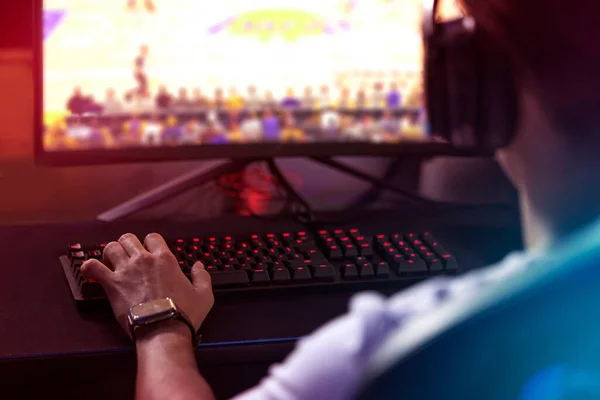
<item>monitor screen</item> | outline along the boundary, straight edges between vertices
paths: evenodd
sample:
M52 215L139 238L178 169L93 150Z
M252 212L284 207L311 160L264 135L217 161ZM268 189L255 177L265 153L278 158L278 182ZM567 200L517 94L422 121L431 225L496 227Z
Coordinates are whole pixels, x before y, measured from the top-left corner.
M421 0L183 0L44 0L42 17L43 131L39 136L41 151L46 154L57 153L123 154L127 151L139 154L164 150L175 157L179 148L199 157L244 155L244 148L252 148L254 156L269 148L293 148L293 155L320 148L342 149L350 145L355 153L411 142L428 142L427 118L423 102L422 73Z

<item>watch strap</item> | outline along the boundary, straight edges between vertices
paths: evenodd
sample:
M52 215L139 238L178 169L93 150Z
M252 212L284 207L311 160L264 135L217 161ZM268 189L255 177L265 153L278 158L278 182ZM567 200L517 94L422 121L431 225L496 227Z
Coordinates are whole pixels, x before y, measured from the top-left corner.
M192 344L194 348L197 346L200 341L201 335L197 332L188 316L175 304L175 312L172 317L149 324L146 325L134 324L130 318L128 318L128 323L131 337L134 342L136 341L136 337L135 333L136 327L149 326L157 326L162 323L168 321L174 320L178 320L186 324L191 332L192 340Z

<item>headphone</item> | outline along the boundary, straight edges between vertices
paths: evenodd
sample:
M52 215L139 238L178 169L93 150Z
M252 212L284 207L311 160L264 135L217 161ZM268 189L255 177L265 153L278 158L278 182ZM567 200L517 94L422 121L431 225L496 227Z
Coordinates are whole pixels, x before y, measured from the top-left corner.
M425 53L424 60L424 76L426 103L431 132L435 136L440 137L456 147L487 154L508 145L513 137L517 128L518 112L517 92L513 73L504 55L486 33L479 29L473 17L468 16L445 22L438 22L435 17L440 0L423 0L423 36Z

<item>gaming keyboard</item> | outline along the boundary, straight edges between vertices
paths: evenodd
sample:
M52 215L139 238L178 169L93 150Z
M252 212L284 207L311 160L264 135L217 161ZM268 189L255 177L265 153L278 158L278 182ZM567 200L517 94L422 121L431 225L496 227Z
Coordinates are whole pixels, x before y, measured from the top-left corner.
M277 291L342 290L358 290L403 287L435 275L453 275L459 272L457 261L430 232L382 234L371 236L364 235L357 229L335 229L330 230L272 233L264 235L255 234L244 237L177 238L167 242L178 261L183 273L190 279L191 268L196 261L201 261L211 275L215 296L272 294ZM59 258L77 306L107 301L100 284L92 280L86 280L80 273L80 266L89 258L101 259L105 243L86 245L76 243L70 245L66 254Z

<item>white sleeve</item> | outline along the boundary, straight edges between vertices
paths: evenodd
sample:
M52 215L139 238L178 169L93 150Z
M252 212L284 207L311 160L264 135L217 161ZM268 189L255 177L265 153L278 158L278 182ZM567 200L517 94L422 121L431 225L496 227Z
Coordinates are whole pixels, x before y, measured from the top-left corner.
M446 279L431 281L415 290L406 292L405 297L410 300L399 306L391 313L388 300L379 294L373 293L365 293L357 295L351 300L349 312L325 325L309 336L299 341L297 347L284 363L272 366L267 377L256 387L235 397L235 400L305 400L325 399L332 400L349 398L360 383L366 362L379 343L400 324L404 324L419 309L427 308L436 298L435 293L446 284Z
M457 278L436 278L403 291L388 299L377 293L365 293L357 295L351 300L349 312L325 325L309 336L299 341L297 347L283 363L272 366L267 377L262 380L257 386L235 397L234 400L312 400L321 399L334 400L351 398L361 382L368 359L390 333L408 324L416 317L431 315L445 304L475 296L491 284L505 279L522 270L528 262L522 257L510 257L503 264Z

